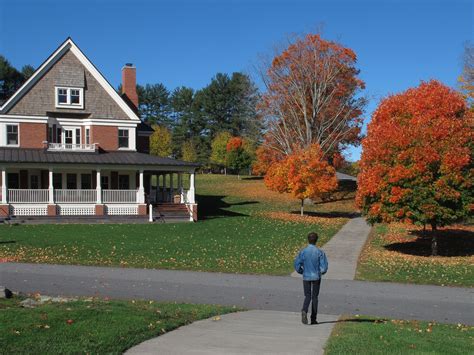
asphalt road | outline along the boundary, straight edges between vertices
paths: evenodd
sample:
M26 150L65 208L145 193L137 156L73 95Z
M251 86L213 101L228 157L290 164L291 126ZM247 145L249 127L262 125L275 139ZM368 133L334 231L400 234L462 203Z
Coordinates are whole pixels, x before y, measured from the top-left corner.
M21 291L26 293L39 292L46 295L81 296L94 296L124 299L139 299L230 305L253 309L284 311L297 311L301 309L303 289L301 280L284 276L245 275L165 270L148 270L123 268L5 263L0 265L0 284L14 291ZM360 314L399 319L415 319L451 323L474 324L474 289L464 288L337 280L323 280L321 288L319 313L331 315L348 314Z

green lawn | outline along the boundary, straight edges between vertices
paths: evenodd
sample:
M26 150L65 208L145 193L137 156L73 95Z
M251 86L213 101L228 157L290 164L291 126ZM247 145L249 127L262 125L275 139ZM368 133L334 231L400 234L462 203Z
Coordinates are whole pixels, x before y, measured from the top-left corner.
M32 309L19 307L19 299L4 300L0 301L0 335L1 353L8 354L19 354L32 353L37 354L82 353L120 354L127 349L148 339L157 336L193 321L206 318L233 311L232 308L206 305L174 304L155 303L142 301L127 301L83 300L65 303L52 303L41 305Z
M420 229L415 227L401 224L385 225L381 224L374 227L370 237L360 257L356 278L360 280L410 283L473 287L474 283L474 226L462 225L448 227L440 232L439 239L439 256L434 257L430 256L430 238L420 238Z
M23 262L118 266L148 268L157 268L246 273L287 274L291 272L293 259L298 250L305 245L305 237L309 231L316 231L321 235L320 244L324 244L347 221L347 217L353 210L352 201L340 202L311 206L311 216L301 219L291 211L298 211L298 202L281 195L269 192L265 189L261 180L249 179L238 180L235 176L198 175L197 180L198 201L201 221L194 223L122 225L22 225L0 226L0 259ZM267 215L273 212L277 215Z
M407 353L430 354L472 354L474 346L474 328L462 324L452 325L414 321L385 320L368 317L359 317L355 318L349 318L342 322L338 323L334 329L325 349L325 354L403 354Z

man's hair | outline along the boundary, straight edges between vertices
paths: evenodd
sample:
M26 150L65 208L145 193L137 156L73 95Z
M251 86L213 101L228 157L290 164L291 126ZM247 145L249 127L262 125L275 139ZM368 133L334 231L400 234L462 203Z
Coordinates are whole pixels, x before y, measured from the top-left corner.
M315 245L318 239L318 234L314 232L310 232L312 233L309 233L307 239L308 237L308 242L311 244Z

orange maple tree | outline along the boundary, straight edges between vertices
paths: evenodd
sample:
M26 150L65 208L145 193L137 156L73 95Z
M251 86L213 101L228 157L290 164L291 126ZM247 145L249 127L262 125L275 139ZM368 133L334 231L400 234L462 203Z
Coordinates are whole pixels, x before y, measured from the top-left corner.
M277 191L281 193L290 193L296 198L301 200L301 215L304 215L304 200L308 198L316 198L321 196L336 189L338 184L334 169L326 160L318 144L313 144L309 148L302 150L296 150L281 161L273 163L267 172L264 180L266 185L269 189Z
M356 53L338 43L325 40L318 34L308 34L291 42L289 46L275 56L271 63L265 64L261 71L266 88L259 105L259 111L266 123L266 146L279 152L284 155L289 155L295 150L308 148L315 143L319 145L324 155L328 157L341 149L341 145L358 143L360 139L360 130L362 122L361 114L367 100L359 94L365 87L364 82L358 77L359 71L356 67Z
M358 177L358 188L356 201L371 223L401 221L432 226L432 254L437 255L437 227L448 225L472 214L474 208L473 199L474 170L472 160L474 148L473 137L473 115L467 109L465 101L460 94L437 81L429 81L399 94L390 96L382 101L374 113L368 128L367 137L362 141L363 150L360 165L361 171Z

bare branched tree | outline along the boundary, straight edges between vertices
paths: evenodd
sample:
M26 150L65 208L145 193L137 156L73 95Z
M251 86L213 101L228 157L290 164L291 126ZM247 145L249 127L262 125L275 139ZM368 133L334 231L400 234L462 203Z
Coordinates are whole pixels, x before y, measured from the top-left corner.
M290 154L296 149L305 149L316 143L320 146L323 153L328 156L337 151L345 144L356 144L360 141L361 116L367 101L361 94L365 84L357 76L360 72L355 68L356 56L353 51L334 42L325 41L318 35L309 35L291 40L287 48L278 52L272 61L263 61L259 71L266 90L259 107L267 124L267 135L265 141L268 147L286 156Z

